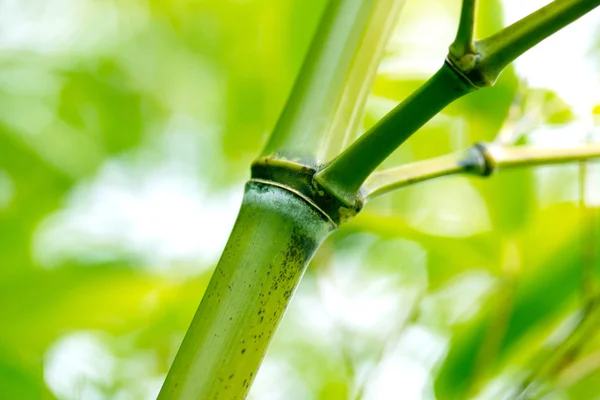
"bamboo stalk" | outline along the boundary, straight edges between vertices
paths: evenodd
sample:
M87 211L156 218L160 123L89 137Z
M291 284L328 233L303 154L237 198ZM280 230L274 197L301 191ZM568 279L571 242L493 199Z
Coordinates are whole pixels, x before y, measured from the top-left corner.
M381 42L389 30L390 20L384 9L397 10L402 0L331 0L289 100L261 157L254 163L253 180L248 183L238 218L210 283L159 395L159 399L241 399L245 398L274 332L312 255L337 224L352 217L362 207L361 186L380 163L420 127L452 101L478 88L473 80L449 60L425 85L321 170L320 149L334 129L346 133L356 125L356 118L364 103L364 85L359 76L370 79L375 71L372 60L381 50ZM544 153L524 153L517 148L494 152L478 144L468 152L427 161L400 171L377 173L365 184L370 197L385 193L404 184L465 171L485 175L497 168L548 162L567 162L573 159L581 160L592 156L579 153L568 156ZM370 51L360 43L365 38L378 44L378 51ZM572 15L549 21L553 27L570 22ZM533 33L540 37L549 33L544 25ZM506 36L519 39L520 31L507 30ZM470 13L475 9L466 8L463 21L471 21ZM357 51L366 54L365 60L356 60ZM578 12L587 10L588 5L577 8ZM351 87L344 87L349 76ZM566 0L558 0L554 3L566 4Z
M419 89L395 108L335 159L324 169L315 175L316 181L347 203L351 203L366 179L392 152L435 115L451 102L476 89L461 77L456 74L448 64L444 63L442 67Z
M480 57L474 74L482 79L477 84L491 86L505 67L524 53L553 34L570 24L600 5L600 0L556 0L491 36L477 42L475 46Z
M354 213L354 209L338 206L336 201L313 186L311 181L322 147L333 128L343 134L355 128L364 104L366 90L375 75L377 62L396 15L405 0L331 0L327 8L288 102L260 158L253 163L252 179L247 185L243 203L229 240L159 395L159 399L241 399L245 398L277 326L312 255L338 223Z
M281 188L261 183L248 182L240 212L228 242L199 307L159 395L159 399L195 400L200 399L244 399L248 391L273 335L313 254L334 227L328 219L297 195Z
M318 183L343 201L350 204L359 194L360 189L364 182L390 154L428 121L445 107L461 97L481 88L492 86L503 69L519 56L543 40L600 5L600 0L557 0L486 39L472 42L472 36L476 5L474 0L463 0L460 22L455 41L451 47L444 66L419 89L385 116L367 132L316 174L315 178Z
M345 136L348 131L352 132L357 127L367 94L372 84L385 43L404 0L331 0L325 12L288 101L260 157L282 158L299 162L313 167L323 162L324 149L328 143L333 151L338 143L331 142L333 137Z

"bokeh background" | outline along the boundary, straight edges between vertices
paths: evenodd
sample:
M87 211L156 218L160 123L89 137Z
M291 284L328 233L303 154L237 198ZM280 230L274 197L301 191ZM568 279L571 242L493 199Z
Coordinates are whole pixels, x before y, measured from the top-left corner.
M0 398L5 399L154 399L232 228L252 160L260 151L283 106L327 0L0 0ZM488 179L449 177L408 188L370 203L358 218L335 233L316 255L277 334L249 397L256 399L356 399L511 398L523 392L545 399L597 399L600 392L600 337L598 319L600 165L589 163L504 171ZM600 14L597 10L527 54L501 77L495 88L475 93L446 109L396 152L386 165L396 165L461 149L478 140L557 147L583 145L600 137ZM407 0L387 49L367 109L363 126L368 127L439 68L455 32L460 0ZM481 38L549 2L534 0L480 1L478 32Z

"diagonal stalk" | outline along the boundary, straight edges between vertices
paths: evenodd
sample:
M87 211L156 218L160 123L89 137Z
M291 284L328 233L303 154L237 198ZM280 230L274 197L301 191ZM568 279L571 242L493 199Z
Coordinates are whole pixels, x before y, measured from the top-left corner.
M477 68L478 73L483 79L480 84L492 85L504 68L524 53L545 39L581 17L600 5L600 0L556 0L491 36L476 43L476 47L481 59Z
M331 138L356 129L368 91L372 85L383 49L404 0L331 0L325 12L290 96L266 145L261 157L280 158L291 160L313 167L322 162L324 144L336 142Z
M358 115L364 104L365 88L375 72L373 59L380 53L395 11L404 0L331 0L289 100L261 157L253 164L252 179L248 184L238 219L209 285L159 395L160 399L244 399L281 318L312 255L331 231L360 210L362 203L360 189L365 180L388 155L431 118L454 100L477 89L484 66L491 71L517 53L500 45L504 39L523 50L600 4L600 0L557 0L527 22L532 29L507 28L500 34L475 44L475 50L484 49L494 62L486 64L481 57L468 57L465 64L454 63L452 56L427 83L347 149L324 169L315 174L320 165L320 148L333 129L344 134L355 129ZM494 170L493 153L480 146L475 153L477 162L470 160L461 167L477 169L484 175ZM497 166L513 166L531 163L530 155L512 149L504 152ZM536 154L537 161L559 158ZM463 21L470 21L468 11L468 4ZM429 170L429 176L435 175L437 167ZM548 17L548 9L558 17ZM582 154L570 156L582 160ZM375 44L371 50L366 42ZM446 161L457 162L452 156Z
M446 62L435 75L431 78L419 89L378 122L373 128L363 135L323 170L315 175L317 182L339 197L350 205L363 183L367 178L393 151L410 137L417 130L449 104L460 97L476 89L464 79L456 74Z
M454 54L461 55L475 52L474 43L474 37L475 19L477 0L463 0L458 28L455 40L450 47L449 51Z
M366 199L369 200L410 185L443 176L465 173L483 176L488 176L495 170L528 166L553 165L600 158L600 144L590 144L578 147L568 148L541 148L520 146L489 145L482 143L478 143L466 151L454 153L385 170L372 174L365 183L364 188Z
M247 185L242 206L226 247L160 392L159 399L241 399L245 398L275 331L312 255L341 219L351 213L324 194L321 200L314 199L315 190L310 183L311 173L319 162L320 147L333 128L343 133L355 128L364 103L367 87L375 75L377 62L396 15L405 0L331 0L290 98L262 155L252 166L252 178Z
M295 194L279 187L252 182L247 185L242 207L228 242L204 296L159 395L159 399L208 399L244 399L255 376L275 330L314 252L334 227L327 218Z
M412 95L394 109L315 176L316 183L327 189L342 201L349 204L361 197L360 189L365 181L390 154L443 108L459 98L477 89L493 85L501 71L519 56L538 43L600 5L600 0L557 0L484 40L474 42L475 53L466 42L472 36L468 24L474 22L475 1L464 0L460 25L457 35L457 43L462 46L451 47L445 64L434 76ZM467 49L465 53L456 53L459 48Z
M383 54L387 40L396 24L399 13L406 1L386 0L378 0L376 5L357 51L351 68L346 79L345 85L328 130L323 132L325 141L317 158L319 163L336 156L356 138L363 121L365 104L374 83L381 58Z

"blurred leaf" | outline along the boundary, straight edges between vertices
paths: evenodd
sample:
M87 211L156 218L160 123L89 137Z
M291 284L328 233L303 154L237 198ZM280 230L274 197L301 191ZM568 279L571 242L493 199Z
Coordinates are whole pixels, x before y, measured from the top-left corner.
M65 80L60 93L60 102L57 115L79 132L88 135L99 143L109 154L126 150L138 145L142 137L143 121L141 95L130 88L126 76L113 61L101 59L87 71L83 70L65 71L62 75Z
M581 287L582 271L579 267L580 255L577 234L577 208L567 205L547 210L538 216L532 226L519 240L523 258L519 263L521 270L508 273L514 275L514 285L509 283L498 286L498 292L488 300L488 305L476 319L458 328L454 334L449 353L441 367L436 379L436 393L443 398L463 398L481 388L481 382L489 378L509 357L512 353L525 350L520 344L537 330L552 323L578 295L578 291ZM551 228L560 225L560 230Z
M34 151L13 136L6 133L6 128L0 125L0 169L6 172L14 186L12 199L7 207L0 210L0 285L4 278L19 269L26 269L31 267L31 257L29 243L38 223L49 213L58 207L61 197L73 183L72 179L45 161Z
M2 391L2 398L9 400L34 399L55 399L47 390L43 383L41 362L38 369L30 368L25 368L21 365L0 345L0 387Z
M566 386L566 391L571 399L579 399L583 400L592 399L597 399L600 392L600 353L596 352L585 357L569 371L569 376L564 376L557 387L562 387Z
M488 262L493 255L493 236L487 233L469 237L456 238L439 235L439 236L428 234L412 227L399 217L382 216L366 211L356 217L350 224L343 226L338 235L346 233L366 231L379 235L382 239L409 238L422 246L427 252L428 275L429 289L433 290L451 278L467 270L486 266L491 268L495 265ZM400 269L403 260L397 260Z

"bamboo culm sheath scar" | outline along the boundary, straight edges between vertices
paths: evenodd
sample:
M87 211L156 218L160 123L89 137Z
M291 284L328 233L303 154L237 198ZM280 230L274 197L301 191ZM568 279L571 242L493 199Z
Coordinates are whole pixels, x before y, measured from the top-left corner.
M273 334L313 254L334 227L325 216L296 194L279 187L250 181L247 185L240 212L228 242L159 396L159 399L239 399L245 398Z

